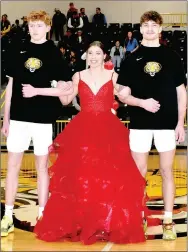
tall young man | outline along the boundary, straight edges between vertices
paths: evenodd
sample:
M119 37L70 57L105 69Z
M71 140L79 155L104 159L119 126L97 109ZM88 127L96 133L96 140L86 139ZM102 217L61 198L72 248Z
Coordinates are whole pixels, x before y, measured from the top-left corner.
M12 220L14 202L16 195L18 184L18 177L24 151L28 149L32 138L34 148L34 152L36 159L37 179L39 200L39 212L38 217L40 217L48 198L48 187L49 183L48 168L48 149L52 142L52 124L60 114L61 104L58 97L39 96L27 99L22 93L23 85L28 84L38 88L51 88L51 82L67 79L65 74L60 53L52 41L46 41L46 35L50 29L51 20L48 14L44 11L34 12L29 13L28 20L29 29L31 40L25 44L15 49L10 53L11 57L8 64L7 74L9 81L6 89L5 108L2 132L7 138L8 162L5 193L5 214L1 222L1 236L6 236L14 230L13 219ZM68 95L72 92L68 87L67 83L64 82L64 86L57 88L53 88L54 96Z
M127 86L131 94L127 98L122 101L130 105L130 146L133 157L143 177L145 177L147 172L147 166L148 156L152 143L153 138L160 157L160 170L162 177L162 187L164 202L163 240L172 240L176 239L176 233L172 217L175 192L175 187L172 168L175 152L176 142L183 142L185 137L184 124L184 118L186 110L186 100L185 77L184 70L179 56L169 48L159 44L159 35L162 30L162 18L160 14L154 11L148 11L141 16L140 23L141 27L140 30L143 36L143 39L140 48L132 54L122 65L119 77L117 83Z

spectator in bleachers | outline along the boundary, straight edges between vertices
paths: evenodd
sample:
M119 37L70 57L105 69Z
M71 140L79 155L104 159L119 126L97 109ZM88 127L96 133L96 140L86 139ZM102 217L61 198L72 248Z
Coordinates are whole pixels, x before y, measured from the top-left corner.
M73 2L72 1L69 5L69 9L67 13L67 22L69 19L70 18L74 15L72 14L76 11L77 13L78 11L75 7Z
M76 58L76 52L72 49L71 48L70 55L70 62L72 58Z
M68 27L71 31L73 35L74 34L80 29L83 28L83 24L84 25L82 17L80 17L77 11L74 11L73 14L73 16L68 19Z
M82 19L84 24L83 27L84 32L86 30L87 30L88 25L89 21L88 17L85 13L85 8L80 8L80 12L79 15Z
M86 50L88 44L86 36L83 34L82 30L77 30L79 31L75 34L74 39L73 46L79 50L81 49Z
M14 24L12 24L11 29L14 27L20 27L19 21L20 20L16 19Z
M65 62L66 60L67 62L68 58L66 51L66 44L63 42L61 40L58 44L58 47L61 53L62 58Z
M114 67L120 68L120 65L122 60L124 56L124 50L122 46L121 46L119 41L116 41L115 46L111 48L110 56L111 56L113 64L114 64Z
M72 76L77 70L78 66L77 60L75 56L72 56L70 59L70 61L68 65L70 72L72 72Z
M134 37L133 39L133 35L132 31L129 31L125 40L124 48L125 52L125 56L130 55L128 54L132 53L137 50L139 46L137 41Z
M159 43L163 45L167 46L167 42L164 38L163 40L163 37L161 32L159 35Z
M58 41L59 41L59 37L62 41L63 40L64 30L64 26L66 23L66 18L64 14L57 8L55 9L55 13L52 19L52 28L51 37L53 33L54 30L55 36L55 40Z
M102 12L101 14L101 10L98 6L96 9L96 13L93 17L92 22L93 23L100 26L100 25L107 24L107 21L105 16Z
M14 35L14 38L16 35L16 38L20 38L22 36L23 32L21 27L19 23L19 22L18 18L16 21L15 19L15 24L13 24L10 31L11 35Z
M73 42L73 36L70 30L67 30L66 34L64 35L66 36L64 36L62 41L66 44L67 48L70 48L72 46Z
M1 37L5 35L10 31L11 27L10 20L9 22L7 14L3 14L5 15L2 15L1 26Z
M23 16L21 19L23 20L23 24L21 26L22 30L24 34L24 36L27 36L29 32L28 24L27 20L27 16Z

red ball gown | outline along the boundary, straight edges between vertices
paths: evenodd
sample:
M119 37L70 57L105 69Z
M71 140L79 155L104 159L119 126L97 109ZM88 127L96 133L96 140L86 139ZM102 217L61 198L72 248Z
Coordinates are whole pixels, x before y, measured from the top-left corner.
M36 224L34 231L39 239L46 241L60 241L58 240L80 241L86 244L92 244L99 240L105 240L117 243L135 243L145 241L142 216L144 192L146 181L141 175L132 158L129 143L129 131L111 111L114 100L112 79L110 80L101 87L96 95L92 91L84 81L80 80L78 88L80 99L81 111L56 138L52 146L52 153L57 153L58 157L54 163L50 168L50 190L51 194L44 211L43 216Z

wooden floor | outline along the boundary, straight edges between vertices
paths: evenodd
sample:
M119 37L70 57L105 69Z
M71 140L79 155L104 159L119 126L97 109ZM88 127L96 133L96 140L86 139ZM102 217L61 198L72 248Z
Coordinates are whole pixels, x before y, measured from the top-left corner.
M93 245L85 246L78 242L73 243L69 242L61 243L63 242L47 243L36 239L33 233L16 229L14 234L10 234L7 238L3 238L1 241L1 251L59 251L141 251L179 251L177 252L183 251L187 251L187 238L179 238L175 241L171 241L153 240L147 241L144 243L125 245L119 245L111 243L101 242L97 242L99 243Z
M172 241L170 242L164 241L159 237L153 240L148 240L144 243L125 245L120 245L104 242L99 242L93 245L87 246L82 245L80 242L73 243L67 242L62 242L48 243L38 240L32 232L24 231L22 227L18 228L18 224L16 227L15 232L6 237L1 239L1 251L187 251L187 236L186 238L187 225L184 221L187 217L186 209L187 203L186 199L187 189L187 166L186 159L187 161L186 150L177 150L176 157L174 163L174 174L176 186L176 197L175 202L176 208L174 211L175 217L177 221L177 230L180 234L176 241ZM19 180L19 187L17 197L15 204L15 209L14 213L17 220L27 220L34 224L36 220L37 210L36 175L34 167L33 153L27 153L24 158ZM149 157L147 180L148 181L147 192L151 200L150 205L156 207L158 212L162 211L163 205L161 187L161 177L159 171L159 158L156 152L154 150ZM4 179L6 172L7 153L2 153L1 160L1 168L2 166L1 174L2 180L1 187L4 188ZM161 234L162 229L159 225L155 230L148 230L153 234ZM1 202L4 203L4 194L2 189L2 195Z

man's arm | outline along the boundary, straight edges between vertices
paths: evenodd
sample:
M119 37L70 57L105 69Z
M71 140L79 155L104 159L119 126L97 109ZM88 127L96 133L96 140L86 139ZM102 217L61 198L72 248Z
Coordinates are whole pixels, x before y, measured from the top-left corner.
M73 92L72 82L68 82L70 81L66 82L61 82L61 84L54 88L35 88L29 84L22 84L23 88L22 89L23 97L27 98L31 98L31 97L39 95L44 96L52 96L57 97L71 95Z
M186 111L187 97L186 90L184 84L181 85L176 87L177 92L178 104L178 122L176 127L175 130L176 141L179 143L184 141L185 140L185 136L184 121Z
M129 87L116 84L117 96L119 100L123 103L127 104L131 106L134 106L142 108L150 112L155 113L160 109L160 105L159 102L151 98L149 99L140 99L135 97L131 95L131 90Z
M153 98L145 99L140 99L135 97L131 95L130 95L124 99L124 103L125 103L131 106L136 106L144 109L149 112L155 113L160 109L160 105L158 101L154 100Z
M128 57L130 58L126 60L122 63L119 76L118 77L117 82L116 85L119 86L118 94L117 95L120 101L131 106L136 106L144 109L148 111L153 113L157 112L160 108L160 106L159 102L151 98L149 99L140 99L131 95L132 90L132 80L134 72L134 69L135 65L133 64L132 57ZM117 84L118 83L122 83L121 84Z
M82 17L78 18L80 19L80 25L76 28L82 28L84 24L83 21Z
M69 17L67 26L70 28L74 28L71 23L71 17L70 19Z
M178 124L183 126L184 125L184 121L186 113L187 97L186 89L185 88L184 84L181 85L176 88L177 92L178 106Z
M104 19L104 24L107 24L107 20L105 15L103 13L104 17L103 15Z
M10 77L9 78L8 84L6 88L5 99L4 115L4 121L5 121L9 122L10 116L10 109L11 101L12 93L13 79L14 78Z
M13 79L14 78L10 77L9 78L8 84L6 88L5 99L4 116L2 129L1 130L2 134L3 134L7 137L9 133L9 128L10 112L11 101L12 93Z

